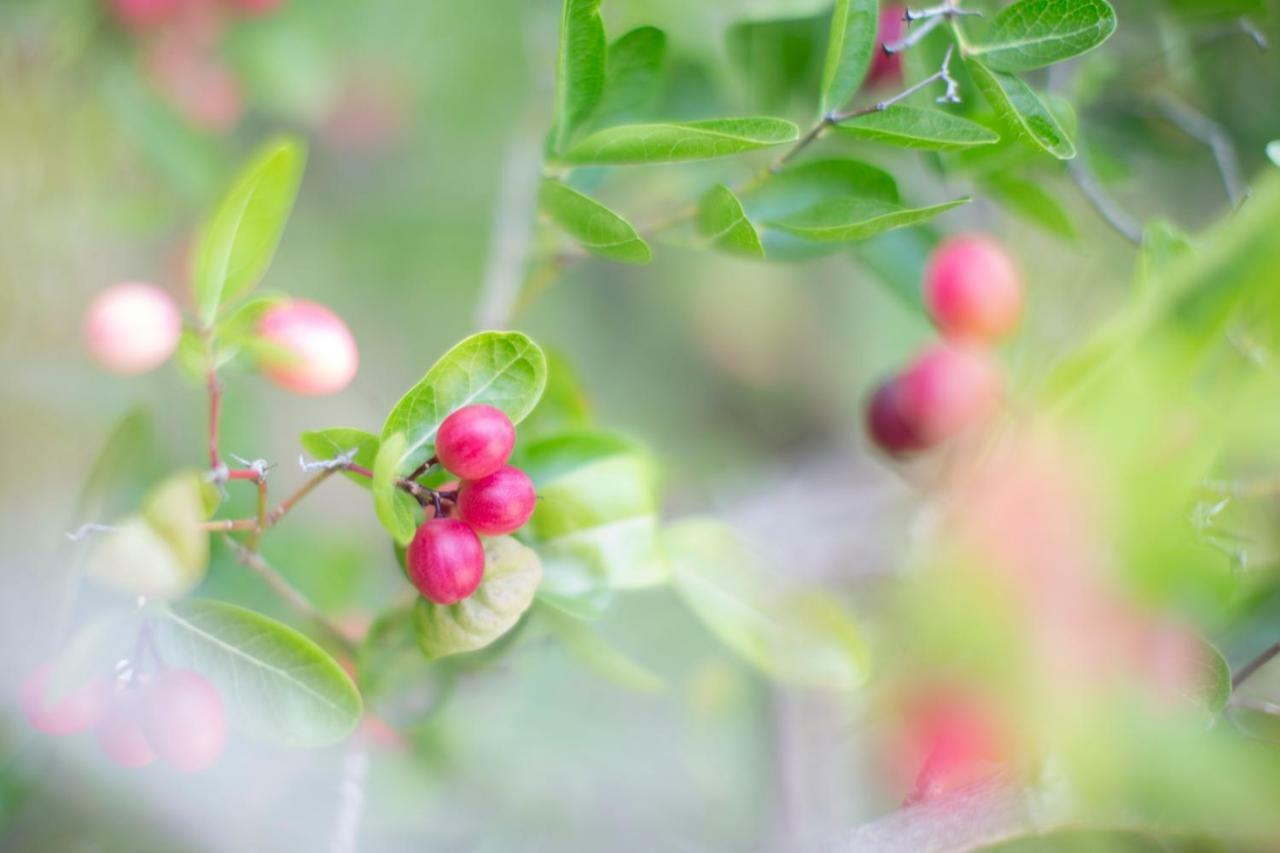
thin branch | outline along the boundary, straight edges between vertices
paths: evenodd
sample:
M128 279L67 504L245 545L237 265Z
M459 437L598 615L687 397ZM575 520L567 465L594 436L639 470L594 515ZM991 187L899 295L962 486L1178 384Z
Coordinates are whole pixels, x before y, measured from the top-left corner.
M1241 180L1238 156L1230 136L1221 125L1173 95L1166 92L1154 99L1155 106L1164 117L1189 136L1208 146L1215 161L1223 186L1233 207L1237 206L1245 199L1245 191Z
M1091 171L1085 164L1082 156L1068 162L1068 171L1081 192L1107 224L1134 245L1142 245L1142 230L1136 221L1120 208L1101 186Z
M298 503L339 469L333 468L321 471L308 480L291 495L284 500L271 512L263 517L263 522L266 527L273 526Z
M1236 690L1248 679L1264 666L1280 655L1280 643L1275 643L1235 672L1232 677L1232 689Z
M535 220L536 201L540 177L540 150L524 123L516 129L503 159L493 214L485 276L477 309L476 324L479 329L504 329L513 318L524 280L524 271Z
M209 399L209 449L210 467L213 472L225 471L219 449L220 418L222 397L222 385L214 370L210 369L208 373L206 382Z

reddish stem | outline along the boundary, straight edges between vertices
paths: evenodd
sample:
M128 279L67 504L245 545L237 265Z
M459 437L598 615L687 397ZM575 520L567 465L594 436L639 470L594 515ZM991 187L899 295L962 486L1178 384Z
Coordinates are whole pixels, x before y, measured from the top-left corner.
M210 403L209 408L209 453L211 470L218 471L223 466L219 450L219 429L222 394L222 387L214 372L210 371L207 380L207 385Z

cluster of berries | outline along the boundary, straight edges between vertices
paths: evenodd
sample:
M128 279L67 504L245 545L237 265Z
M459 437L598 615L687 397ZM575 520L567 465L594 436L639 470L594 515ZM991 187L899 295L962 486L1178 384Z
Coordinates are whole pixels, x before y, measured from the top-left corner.
M866 416L868 433L877 447L893 457L903 457L929 450L984 421L999 403L1003 385L1000 371L988 348L1013 330L1020 316L1023 298L1022 278L1015 262L997 241L977 234L950 238L933 253L925 271L924 300L928 313L944 340L927 348L900 373L883 382L869 400Z
M260 359L262 372L280 388L303 395L332 394L346 387L356 375L359 359L355 340L343 319L325 306L306 300L288 299L275 303L260 316L256 332L267 354ZM160 287L142 282L121 282L102 291L93 299L86 316L84 330L85 345L93 358L106 369L122 374L137 374L155 369L175 353L182 330L182 316L172 296Z
M129 671L114 679L99 677L51 701L49 694L54 668L50 661L37 666L21 684L20 703L26 718L35 729L48 735L65 736L92 730L105 756L123 767L141 768L159 759L180 772L197 772L211 766L223 752L227 738L227 720L221 696L211 682L191 670L165 669L151 676Z
M441 605L455 604L473 594L483 579L485 554L478 535L497 536L511 533L523 526L534 512L536 497L534 485L526 473L507 463L515 444L515 427L503 411L489 405L475 404L458 409L445 418L436 435L436 459L443 468L461 480L455 491L448 486L434 492L443 501L427 508L429 517L417 530L406 552L406 569L411 580L426 599Z

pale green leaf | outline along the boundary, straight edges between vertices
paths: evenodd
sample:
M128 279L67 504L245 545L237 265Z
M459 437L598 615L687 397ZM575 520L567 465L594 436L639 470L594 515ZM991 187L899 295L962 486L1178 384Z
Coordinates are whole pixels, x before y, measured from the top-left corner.
M856 95L867 74L875 48L879 22L879 0L835 0L822 83L822 112L825 114L843 107Z
M849 119L834 126L834 131L840 135L861 139L883 142L907 148L941 150L953 150L998 143L1000 136L984 126L944 111L900 105L893 105L886 109Z
M609 45L607 53L605 83L600 101L591 119L592 125L607 126L637 119L654 104L661 93L662 67L666 51L666 37L662 30L645 25L629 31Z
M756 188L744 194L742 200L747 214L755 221L788 218L832 199L846 197L870 198L892 203L900 201L894 177L880 168L854 160L818 160L790 167L766 180Z
M595 108L604 90L606 63L606 43L603 23L599 14L600 0L563 0L556 74L555 121L552 133L553 150L563 152L574 134Z
M968 61L966 65L975 84L1002 121L1017 138L1060 159L1068 160L1076 157L1076 148L1071 138L1045 103L1029 86L1018 77L989 69L978 61Z
M1280 166L1280 139L1269 143L1265 148L1267 156L1274 165Z
M542 607L538 613L554 635L574 657L605 678L626 688L641 692L658 692L667 688L664 680L658 675L601 638L598 633L582 621L553 608Z
M615 165L680 162L721 157L795 141L798 137L798 128L791 122L775 118L752 117L703 120L699 121L624 125L597 131L574 145L565 155L566 162L577 164Z
M1036 69L1069 59L1094 49L1105 41L1114 33L1117 24L1114 10L1106 0L1019 0L997 15L981 42L969 46L969 54L977 57L992 69L1009 72Z
M764 258L764 250L754 226L747 218L741 203L731 190L722 184L716 184L704 195L700 202L697 215L697 224L699 232L710 241L712 246L728 253L758 258Z
M1075 238L1076 230L1071 215L1041 181L1026 178L1011 172L996 171L984 176L983 185L987 193L1009 210L1022 216L1050 232L1069 240Z
M651 260L651 250L629 222L600 203L556 180L545 179L539 194L540 209L583 247L594 254L619 262L643 264Z
M380 440L377 436L361 430L349 428L331 428L322 430L303 432L300 437L300 443L304 450L314 461L331 460L353 451L352 462L366 469L373 470L380 445ZM367 476L346 471L345 476L365 488L371 488L371 479Z
M862 240L892 229L918 224L968 202L967 198L921 208L909 208L876 199L860 198L837 198L820 204L785 221L768 223L769 227L775 228L805 239L824 242L840 242Z
M371 481L372 494L376 516L397 543L405 546L412 540L418 524L417 505L413 498L402 491L397 485L400 475L399 466L404 453L406 443L404 434L397 432L383 439L375 457Z

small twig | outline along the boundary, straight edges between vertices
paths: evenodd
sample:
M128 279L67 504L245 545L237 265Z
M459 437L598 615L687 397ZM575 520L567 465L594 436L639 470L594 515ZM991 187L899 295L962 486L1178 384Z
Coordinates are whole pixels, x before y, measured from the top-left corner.
M936 100L940 103L947 102L954 103L959 102L958 83L950 74L950 65L954 52L954 45L948 47L941 66L938 71L892 97L869 106L829 116L830 123L835 124L855 118L886 110L890 107L908 98L938 81L945 81L947 85L946 92Z
M206 381L209 398L209 449L210 467L213 472L225 471L219 450L220 417L222 396L222 386L214 370L210 368Z
M1154 102L1162 115L1187 135L1208 146L1215 161L1223 186L1233 207L1238 206L1244 199L1246 194L1241 181L1238 156L1230 136L1222 126L1207 116L1171 94L1165 93L1155 98Z
M476 325L480 330L506 328L514 316L523 284L525 263L531 241L540 176L540 150L526 122L516 128L502 162L497 195L494 205L485 275L477 308Z
M329 468L319 472L306 482L268 514L263 517L266 528L273 526L300 501L338 470L338 468Z
M198 529L213 532L252 531L256 530L258 523L257 519L248 518L244 519L217 519L204 522L198 525Z
M1231 682L1233 691L1237 689L1248 679L1264 666L1280 655L1280 643L1275 643L1269 647L1234 673Z
M891 43L884 43L882 47L885 54L891 55L900 53L916 45L946 20L946 12L944 11L927 18L921 26L913 30L904 37ZM921 20L921 17L907 19L910 20Z
M1078 157L1068 162L1068 171L1081 192L1104 221L1127 240L1135 245L1142 245L1142 230L1136 221L1132 218L1109 196L1083 161L1083 157Z

